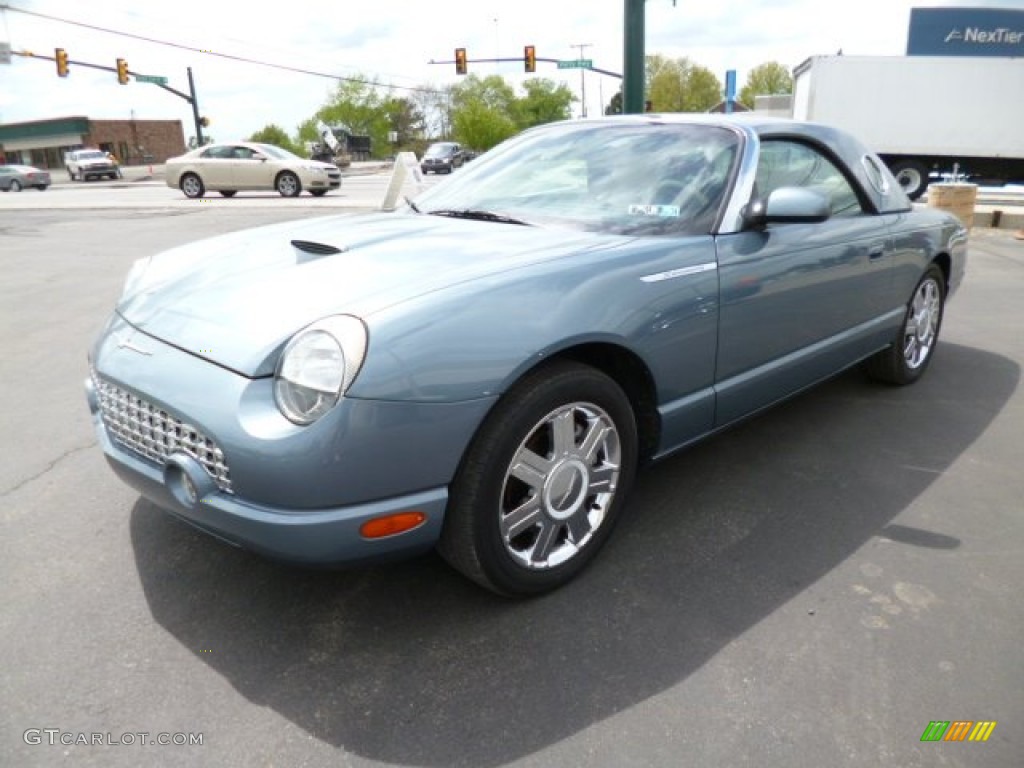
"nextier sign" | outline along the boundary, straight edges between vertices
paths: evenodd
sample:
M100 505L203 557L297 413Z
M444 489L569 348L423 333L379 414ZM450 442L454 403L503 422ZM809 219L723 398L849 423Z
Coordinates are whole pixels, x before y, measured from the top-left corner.
M979 56L1024 57L1024 10L973 8L912 8L911 13L906 55L943 56Z

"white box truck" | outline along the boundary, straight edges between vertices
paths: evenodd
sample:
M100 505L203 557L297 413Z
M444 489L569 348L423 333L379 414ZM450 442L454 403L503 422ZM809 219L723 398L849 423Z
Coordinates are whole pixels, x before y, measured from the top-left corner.
M793 118L829 124L849 130L885 161L911 198L916 199L926 190L930 173L952 173L955 165L971 179L984 182L1024 180L1024 58L911 56L889 57L833 55L811 57L794 70Z

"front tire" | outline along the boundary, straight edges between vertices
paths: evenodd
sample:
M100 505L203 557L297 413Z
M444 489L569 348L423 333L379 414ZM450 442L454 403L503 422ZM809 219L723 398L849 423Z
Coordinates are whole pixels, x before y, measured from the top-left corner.
M275 188L282 197L296 197L302 192L302 186L298 177L292 172L286 171L279 174L275 182Z
M440 554L455 568L485 588L509 596L537 595L565 584L589 563L610 535L630 487L637 465L637 438L634 412L622 389L601 371L577 363L560 361L534 371L502 397L473 440L452 483L450 501L439 545Z
M914 383L924 374L934 354L942 321L946 291L944 275L937 265L931 263L915 288L907 307L904 320L891 346L865 361L865 369L871 377L883 382L900 386Z
M22 191L22 185L17 179L13 179L10 184L10 190L16 192Z
M201 198L205 192L205 188L202 181L199 176L194 173L185 173L180 180L180 188L187 198Z

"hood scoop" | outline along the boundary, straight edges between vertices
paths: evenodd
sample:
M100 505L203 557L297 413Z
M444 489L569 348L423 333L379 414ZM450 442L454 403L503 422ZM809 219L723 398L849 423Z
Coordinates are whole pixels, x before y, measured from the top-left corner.
M338 247L324 243L312 241L295 239L290 241L292 246L299 252L297 255L297 263L305 263L321 257L338 254L343 252L348 249Z

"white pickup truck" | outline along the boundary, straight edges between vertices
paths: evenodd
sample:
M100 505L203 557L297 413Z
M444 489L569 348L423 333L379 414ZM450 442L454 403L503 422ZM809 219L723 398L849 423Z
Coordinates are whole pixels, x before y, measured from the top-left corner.
M98 178L107 177L114 180L120 176L120 170L107 153L101 150L93 149L83 149L67 152L64 157L65 167L72 181L77 180L86 181L92 178Z

